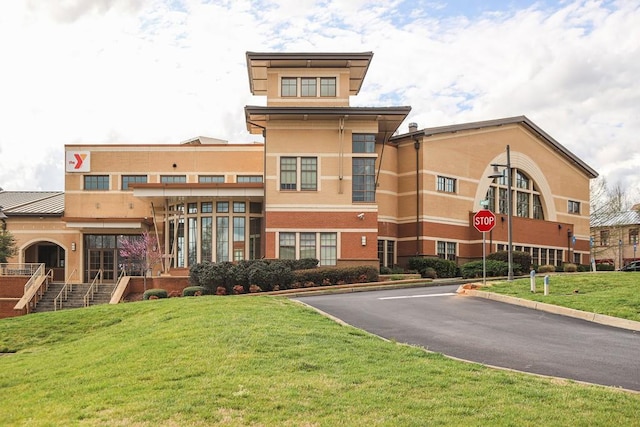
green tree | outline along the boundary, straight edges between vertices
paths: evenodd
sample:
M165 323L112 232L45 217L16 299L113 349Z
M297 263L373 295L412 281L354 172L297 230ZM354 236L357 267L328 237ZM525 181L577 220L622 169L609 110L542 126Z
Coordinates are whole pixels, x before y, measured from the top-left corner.
M6 263L8 259L16 255L17 251L17 244L15 239L11 233L5 230L6 231L0 231L0 263Z

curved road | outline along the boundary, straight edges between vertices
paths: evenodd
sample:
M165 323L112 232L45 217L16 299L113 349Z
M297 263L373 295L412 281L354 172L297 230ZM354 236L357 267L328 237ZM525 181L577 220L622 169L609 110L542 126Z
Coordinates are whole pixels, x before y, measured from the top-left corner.
M601 325L589 322L479 298L456 295L457 286L446 286L299 297L295 299L336 317L351 325L388 339L420 346L428 350L475 362L527 372L640 391L640 333Z

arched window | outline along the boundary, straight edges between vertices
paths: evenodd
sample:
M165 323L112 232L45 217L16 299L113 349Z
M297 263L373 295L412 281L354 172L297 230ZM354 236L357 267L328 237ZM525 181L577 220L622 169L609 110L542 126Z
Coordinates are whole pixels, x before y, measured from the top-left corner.
M540 193L535 182L523 171L513 167L512 174L514 181L511 186L512 196L512 211L514 216L544 220L544 213ZM486 199L488 202L488 209L499 214L508 214L508 190L506 170L502 177L495 179L490 186L486 194Z

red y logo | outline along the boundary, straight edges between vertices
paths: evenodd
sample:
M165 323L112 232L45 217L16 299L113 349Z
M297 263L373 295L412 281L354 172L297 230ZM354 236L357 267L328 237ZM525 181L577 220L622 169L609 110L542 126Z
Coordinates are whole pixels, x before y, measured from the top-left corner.
M85 158L86 158L86 154L74 154L75 160L76 158L76 163L74 167L74 169L79 169L81 168Z

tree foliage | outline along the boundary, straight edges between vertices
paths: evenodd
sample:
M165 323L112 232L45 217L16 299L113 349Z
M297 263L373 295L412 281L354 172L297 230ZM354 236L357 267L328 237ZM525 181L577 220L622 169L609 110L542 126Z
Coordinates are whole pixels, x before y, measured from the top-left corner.
M7 263L8 259L16 255L17 251L17 243L13 235L9 232L5 230L6 231L0 231L0 263Z

